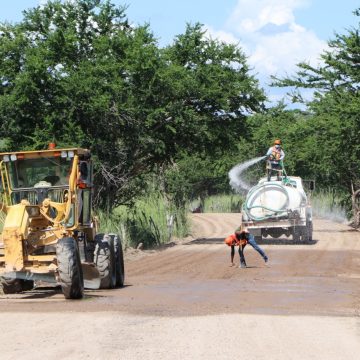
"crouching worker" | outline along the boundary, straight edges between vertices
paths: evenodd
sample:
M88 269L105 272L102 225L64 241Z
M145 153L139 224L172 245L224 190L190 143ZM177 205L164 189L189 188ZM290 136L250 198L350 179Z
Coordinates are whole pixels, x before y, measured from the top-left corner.
M235 246L239 246L238 250L240 259L240 266L238 267L245 268L246 264L244 254L244 249L247 243L247 239L240 239L236 234L232 234L225 238L225 243L229 246L231 247L231 262L230 266L235 266L234 260L235 250Z
M246 240L246 244L249 244L261 255L265 262L266 263L268 262L268 258L264 251L262 250L256 242L254 236L248 232L246 228L238 227L235 232L235 236L239 241L243 241Z

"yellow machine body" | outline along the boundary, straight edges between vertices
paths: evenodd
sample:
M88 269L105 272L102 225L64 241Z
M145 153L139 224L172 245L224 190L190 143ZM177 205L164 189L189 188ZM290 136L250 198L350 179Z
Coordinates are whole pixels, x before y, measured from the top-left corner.
M86 234L87 241L93 241L97 230L91 215L92 174L91 162L80 160L89 150L78 148L59 149L55 148L50 150L0 153L0 169L1 177L0 200L0 276L6 277L9 273L22 274L51 274L56 277L57 262L55 249L57 241L62 238L68 236L78 239L82 234ZM85 175L81 168L85 166L87 170Z

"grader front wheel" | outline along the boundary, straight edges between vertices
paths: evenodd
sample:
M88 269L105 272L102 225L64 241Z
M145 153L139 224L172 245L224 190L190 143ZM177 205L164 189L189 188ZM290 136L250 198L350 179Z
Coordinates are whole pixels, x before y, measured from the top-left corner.
M83 297L84 289L84 285L83 276L79 253L77 244L74 238L70 237L66 237L59 240L56 247L56 252L58 265L58 269L60 281L61 288L64 295L66 299L79 299Z

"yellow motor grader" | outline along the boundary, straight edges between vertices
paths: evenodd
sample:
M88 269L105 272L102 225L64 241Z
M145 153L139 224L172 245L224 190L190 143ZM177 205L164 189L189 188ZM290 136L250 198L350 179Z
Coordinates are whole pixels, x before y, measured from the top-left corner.
M90 152L86 149L76 148L59 149L51 147L47 150L0 153L1 186L0 191L0 284L4 293L14 293L32 289L34 284L54 282L61 286L65 299L78 299L83 297L84 287L93 289L122 287L124 283L124 264L121 240L117 234L97 234L98 224L92 213L92 164Z

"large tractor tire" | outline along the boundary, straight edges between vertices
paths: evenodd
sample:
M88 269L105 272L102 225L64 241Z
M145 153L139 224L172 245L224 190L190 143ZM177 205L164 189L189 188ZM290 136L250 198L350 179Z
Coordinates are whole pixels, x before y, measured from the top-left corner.
M125 276L124 261L122 244L119 235L115 234L109 234L113 241L114 249L115 264L116 278L116 287L122 287L124 286Z
M116 269L115 265L114 242L112 237L106 234L99 234L95 236L96 244L94 255L94 262L100 274L100 288L105 289L116 288Z
M83 276L79 253L78 247L75 239L71 237L64 237L58 241L56 247L56 251L60 284L64 295L66 299L79 299L83 297L84 289L84 285Z

